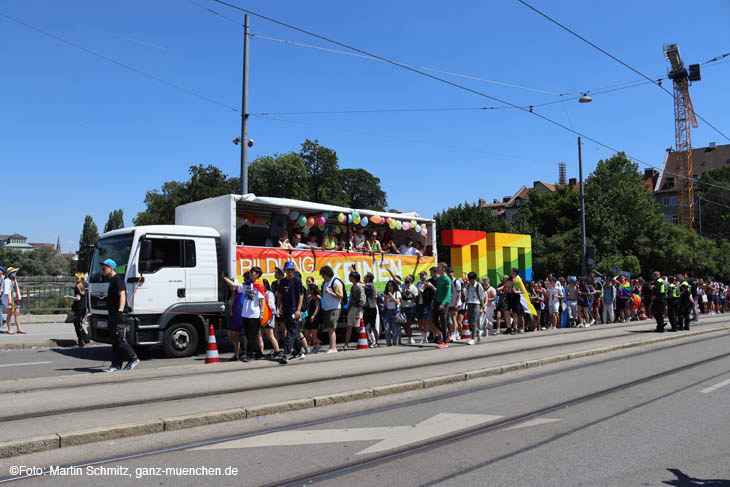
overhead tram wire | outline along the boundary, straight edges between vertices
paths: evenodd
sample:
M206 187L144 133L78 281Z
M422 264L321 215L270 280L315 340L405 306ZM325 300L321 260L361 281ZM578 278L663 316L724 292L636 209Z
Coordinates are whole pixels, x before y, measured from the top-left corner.
M240 109L233 107L202 94L196 92L148 73L129 65L97 52L84 47L80 45L15 18L0 11L0 16L34 31L44 35L81 51L109 62L137 74L153 80L162 84L221 107L240 113Z
M658 167L632 156L618 149L582 133L537 112L520 106L510 102L465 86L402 64L397 62L354 47L349 45L275 19L221 0L212 0L215 2L282 26L359 53L376 58L382 61L462 90L497 102L533 115L547 122L614 152L623 152L628 158L653 169L661 170ZM656 84L658 84L653 80L640 73L642 77ZM730 187L711 185L729 191ZM688 177L663 171L667 174L672 174L680 178Z
M653 83L669 95L673 97L675 95L658 82L653 80L641 72L582 36L528 3L524 0L516 0L520 3L537 13L544 18L558 26L589 45L642 77ZM730 141L730 137L716 127L700 115L695 111L695 115L724 138ZM719 57L724 57L724 55Z
M396 140L401 140L412 143L462 150L493 156L497 156L534 162L553 165L554 161L543 160L503 153L491 152L476 148L447 144L436 143L430 140L416 139L374 132L363 131L341 127L310 122L297 120L291 120L279 117L260 114L249 114L260 118L280 122L294 124L311 126L357 134L362 135L373 136Z

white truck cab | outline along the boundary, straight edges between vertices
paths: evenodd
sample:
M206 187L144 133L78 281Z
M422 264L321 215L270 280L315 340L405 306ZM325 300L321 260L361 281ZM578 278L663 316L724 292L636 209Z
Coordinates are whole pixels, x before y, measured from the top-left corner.
M90 323L92 337L97 341L111 342L112 335L107 325L106 296L107 283L101 272L101 262L109 257L117 263L116 273L124 276L127 289L128 302L132 310L135 326L130 335L130 342L134 347L161 346L167 355L175 357L189 356L206 343L207 324L214 316L216 323L225 311L223 286L220 277L222 273L222 250L220 234L213 228L176 225L157 225L120 229L104 234L96 245L89 275Z

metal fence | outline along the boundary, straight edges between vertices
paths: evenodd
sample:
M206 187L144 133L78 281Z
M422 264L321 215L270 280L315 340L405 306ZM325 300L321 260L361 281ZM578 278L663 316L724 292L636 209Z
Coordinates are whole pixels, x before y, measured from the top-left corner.
M74 295L74 290L75 282L73 278L42 277L38 278L27 277L22 279L18 279L18 284L20 289L21 299L20 309L22 314L53 314L70 313L73 300L62 297L65 295Z

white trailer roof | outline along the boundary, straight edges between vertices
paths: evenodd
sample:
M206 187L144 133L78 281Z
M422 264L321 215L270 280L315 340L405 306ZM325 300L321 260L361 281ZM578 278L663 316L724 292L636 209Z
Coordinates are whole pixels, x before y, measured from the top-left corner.
M245 195L233 195L237 202L258 204L263 206L276 207L287 207L292 209L317 212L343 213L348 214L354 212L368 216L377 215L394 218L400 220L406 219L421 222L432 222L435 220L421 217L417 212L401 213L394 213L361 209L355 209L338 206L284 198L268 197L258 197L254 194L250 193Z

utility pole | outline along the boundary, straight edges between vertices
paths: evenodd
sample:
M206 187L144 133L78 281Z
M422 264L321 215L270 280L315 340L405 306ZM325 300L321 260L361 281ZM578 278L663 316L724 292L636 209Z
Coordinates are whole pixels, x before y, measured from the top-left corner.
M587 271L586 266L586 239L585 216L585 208L584 193L582 169L581 137L578 137L579 180L580 202L581 233L581 260L582 276L585 276Z
M248 136L248 89L249 67L249 16L247 13L244 18L244 38L243 61L242 97L241 124L241 132L240 143L241 147L240 162L240 172L241 194L248 194L248 145L249 141Z

